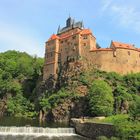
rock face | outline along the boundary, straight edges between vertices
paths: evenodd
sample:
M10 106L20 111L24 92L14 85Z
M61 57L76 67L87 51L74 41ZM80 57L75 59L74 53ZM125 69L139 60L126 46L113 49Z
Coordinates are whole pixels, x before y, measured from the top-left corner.
M87 94L88 90L87 86L82 84L79 82L77 82L80 74L84 71L84 67L83 66L82 61L72 61L74 62L70 62L66 63L62 68L61 66L60 72L57 78L57 80L55 77L51 76L46 80L41 82L37 88L38 96L42 96L40 95L47 90L49 92L54 93L58 91L63 87L67 87L68 90L78 94L80 98L81 99L76 99L68 98L66 99L56 107L55 107L49 111L44 113L44 112L42 112L40 113L40 117L44 119L44 114L45 114L47 120L58 121L68 121L73 117L80 117L86 115L86 113L88 109L86 98L83 97Z
M84 97L82 97L78 100L74 100L76 101L69 99L65 99L63 103L60 104L56 107L51 110L47 113L46 118L47 120L56 121L67 121L67 122L71 120L71 118L76 117L74 118L78 118L85 115L88 109L88 107L86 101Z
M0 117L4 116L6 112L7 106L7 102L9 97L11 97L11 95L12 94L8 93L2 98L4 99L0 99Z
M3 116L6 109L6 102L3 100L1 100L0 103L0 117L2 117Z

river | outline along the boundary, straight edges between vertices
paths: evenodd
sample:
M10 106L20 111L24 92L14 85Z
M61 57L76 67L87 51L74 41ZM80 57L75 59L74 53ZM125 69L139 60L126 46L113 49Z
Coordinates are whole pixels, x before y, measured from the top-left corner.
M0 118L0 140L89 140L76 134L74 128L70 128L67 123L55 123L47 122L41 123L36 119L15 118L14 118L12 117L2 117L4 118Z

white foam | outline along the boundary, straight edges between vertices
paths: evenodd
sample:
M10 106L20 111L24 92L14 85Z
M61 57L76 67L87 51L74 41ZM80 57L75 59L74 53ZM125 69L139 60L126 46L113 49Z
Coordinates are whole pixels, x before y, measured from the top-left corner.
M75 129L73 128L49 128L33 127L0 127L0 135L21 135L36 136L46 136L51 137L55 136L53 137L68 136L73 136L77 135L75 133Z

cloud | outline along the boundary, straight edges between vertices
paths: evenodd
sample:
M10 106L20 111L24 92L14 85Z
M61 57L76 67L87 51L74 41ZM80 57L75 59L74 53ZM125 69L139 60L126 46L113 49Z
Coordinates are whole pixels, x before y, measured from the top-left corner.
M11 26L13 25L4 24L0 24L0 49L3 50L13 50L24 51L32 55L38 54L36 55L41 56L42 56L44 55L43 50L44 52L44 47L40 46L39 41L40 40L37 40L22 28ZM3 45L4 43L4 47Z
M137 11L134 7L128 6L114 5L111 7L111 11L116 15L116 20L119 20L120 25L124 26L122 27L126 27L130 28L129 27L140 33L140 21L139 17L140 15L140 11Z
M133 30L138 33L140 33L140 20L139 15L140 17L140 12L136 7L135 5L127 4L128 3L123 4L119 1L106 0L102 0L102 6L101 10L103 14L106 14L111 16L111 18L115 24L128 29Z
M108 9L112 2L112 0L102 0L102 5L101 10L102 12Z

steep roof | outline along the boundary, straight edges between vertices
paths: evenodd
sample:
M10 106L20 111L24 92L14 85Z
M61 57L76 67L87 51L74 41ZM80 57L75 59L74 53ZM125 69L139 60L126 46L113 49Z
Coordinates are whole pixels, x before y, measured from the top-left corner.
M111 44L114 46L112 47L119 48L132 49L137 49L133 46L135 45L123 43L114 41L113 40Z
M55 34L53 34L49 39L48 41L58 39L60 38Z

